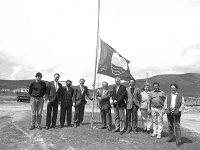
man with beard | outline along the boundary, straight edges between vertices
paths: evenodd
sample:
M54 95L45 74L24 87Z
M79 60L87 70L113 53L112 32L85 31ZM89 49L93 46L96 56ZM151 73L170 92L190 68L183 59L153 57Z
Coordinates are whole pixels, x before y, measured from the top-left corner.
M66 81L66 85L67 86L63 87L63 93L61 101L61 106L60 121L60 127L63 128L64 126L66 113L67 111L67 118L66 116L67 123L67 127L71 127L72 125L71 126L72 111L72 107L73 103L72 99L74 92L74 90L71 86L72 82L69 80Z

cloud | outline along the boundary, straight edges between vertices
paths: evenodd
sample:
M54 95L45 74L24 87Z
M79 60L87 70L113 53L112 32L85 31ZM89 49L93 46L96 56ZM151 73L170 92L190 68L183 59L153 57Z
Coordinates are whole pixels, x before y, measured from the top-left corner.
M25 63L24 62L22 58L14 56L11 54L9 54L5 51L1 50L0 53L0 69L1 67L0 79L17 80L19 80L30 79L34 77L36 72L38 72L36 68L33 66L29 65Z

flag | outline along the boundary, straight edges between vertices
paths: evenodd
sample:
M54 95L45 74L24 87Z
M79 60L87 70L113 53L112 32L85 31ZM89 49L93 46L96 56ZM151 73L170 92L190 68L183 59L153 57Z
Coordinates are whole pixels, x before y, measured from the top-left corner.
M130 73L130 70L128 64L131 62L125 58L119 54L119 53L106 43L102 40L100 40L101 51L100 54L100 59L98 65L97 73L109 76L114 78L119 77L123 80L127 81L128 80L133 79L133 77Z

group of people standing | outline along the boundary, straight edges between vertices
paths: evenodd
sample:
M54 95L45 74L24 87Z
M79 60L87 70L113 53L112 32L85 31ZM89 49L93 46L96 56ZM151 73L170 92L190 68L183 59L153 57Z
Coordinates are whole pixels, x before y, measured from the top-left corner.
M150 89L151 85L148 83L144 84L141 90L135 86L135 79L129 80L129 86L127 87L121 85L121 81L118 77L114 80L116 84L111 91L108 88L108 83L104 81L102 85L102 88L97 91L97 99L99 103L102 125L100 129L107 129L111 131L112 120L111 117L111 105L113 105L114 111L115 129L111 132L117 132L121 135L125 133L129 134L130 132L137 133L138 131L138 109L141 113L141 120L142 124L143 132L150 134L151 125L153 125L153 132L150 137L157 137L157 139L160 139L163 128L163 116L166 112L168 121L168 128L169 136L166 142L172 142L175 135L176 139L176 143L178 147L181 143L181 139L180 122L181 113L184 107L185 102L183 96L178 93L178 84L171 84L170 87L171 92L166 95L160 88L160 84L157 82L153 83L153 90Z
M108 84L105 80L102 84L102 88L99 88L96 93L96 98L99 104L102 126L98 129L106 129L114 133L117 132L121 135L125 133L129 134L131 132L138 133L138 111L140 108L143 132L150 134L151 125L153 124L153 132L150 136L160 139L163 128L163 114L167 113L169 135L167 142L173 141L174 135L176 135L177 145L181 145L180 118L185 103L183 96L177 92L178 88L178 84L171 84L170 86L171 92L167 95L161 90L158 82L153 83L153 89L151 92L149 83L144 83L142 90L136 87L135 88L136 79L130 79L128 87L123 86L119 77L115 78L115 85L112 90L108 89ZM31 97L32 123L30 128L31 130L35 128L41 129L41 123L44 98L47 102L46 129L55 128L57 119L58 105L60 104L61 108L60 115L60 127L63 128L66 120L68 127L72 127L72 106L75 106L74 118L73 125L76 129L83 121L85 105L87 102L85 98L87 96L90 100L94 100L89 94L87 86L84 85L85 81L83 78L79 80L80 85L76 87L72 88L72 81L68 80L66 82L66 86L63 86L58 82L60 75L56 73L53 81L49 82L47 86L45 82L41 80L42 74L38 72L36 75L36 80L30 84L29 91ZM115 129L112 130L112 119L111 110L112 106L114 110Z
M60 76L57 72L54 76L54 80L50 82L47 85L44 81L40 80L42 79L42 75L39 71L35 76L36 80L31 83L29 87L29 93L31 97L30 102L31 103L32 117L31 121L32 123L30 129L31 130L36 129L34 128L42 129L41 126L42 113L44 101L45 99L47 102L47 106L46 125L46 129L55 128L56 126L58 110L59 103L61 107L60 116L60 127L63 128L66 120L68 127L72 127L72 108L73 104L75 106L74 121L74 127L78 127L83 121L85 105L87 102L85 98L87 96L90 100L94 100L93 99L89 94L87 86L84 86L85 81L82 77L79 82L80 84L78 87L74 88L71 87L72 83L72 81L68 80L66 82L66 86L62 86L62 84L58 82L60 77Z

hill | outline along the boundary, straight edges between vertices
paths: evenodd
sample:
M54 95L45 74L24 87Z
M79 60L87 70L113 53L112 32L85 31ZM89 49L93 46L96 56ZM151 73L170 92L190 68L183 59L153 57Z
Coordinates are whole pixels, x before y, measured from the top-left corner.
M154 76L149 78L148 80L150 84L153 84L155 82L159 82L160 84L161 89L167 93L169 92L169 85L172 83L177 83L179 87L180 90L179 90L183 95L192 96L200 96L200 74L196 73L189 73L185 74L167 74ZM28 88L28 87L33 80L0 80L0 89L4 88L6 89L10 89L12 90L18 88ZM140 88L141 88L144 83L145 83L146 79L137 79L136 82L136 86ZM123 85L128 86L129 84L128 82L124 82ZM112 87L115 85L110 85L109 88L112 89ZM92 92L92 90L88 90L91 92ZM46 81L45 81L46 83L48 82Z
M186 74L177 74L179 75L174 74L170 74L160 75L154 76L149 78L148 81L151 85L155 82L159 82L160 84L160 89L164 91L166 93L170 92L170 84L174 83L178 84L179 88L179 90L183 95L188 96L200 96L200 74L194 73L188 73ZM140 88L142 88L143 85L146 81L146 79L137 79L136 82L136 86ZM126 87L130 85L129 84L128 82L121 83L126 86ZM109 89L113 89L111 88L115 85L111 85L110 84ZM152 90L152 87L151 88Z

